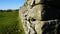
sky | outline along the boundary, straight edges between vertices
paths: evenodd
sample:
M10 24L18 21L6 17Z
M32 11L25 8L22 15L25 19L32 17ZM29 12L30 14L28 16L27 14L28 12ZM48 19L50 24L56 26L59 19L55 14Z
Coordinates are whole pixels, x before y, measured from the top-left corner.
M23 0L0 0L0 10L4 10L11 9L17 9L21 7L23 5L25 5L23 4L27 1Z

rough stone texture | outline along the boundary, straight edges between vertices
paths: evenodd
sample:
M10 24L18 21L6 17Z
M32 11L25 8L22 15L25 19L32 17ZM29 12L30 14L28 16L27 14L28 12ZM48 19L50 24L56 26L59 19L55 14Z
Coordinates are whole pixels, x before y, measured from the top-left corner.
M26 0L26 4L25 2L24 6L21 7L19 11L19 15L21 18L24 30L26 34L60 34L59 31L60 33L60 4L59 6L60 0Z

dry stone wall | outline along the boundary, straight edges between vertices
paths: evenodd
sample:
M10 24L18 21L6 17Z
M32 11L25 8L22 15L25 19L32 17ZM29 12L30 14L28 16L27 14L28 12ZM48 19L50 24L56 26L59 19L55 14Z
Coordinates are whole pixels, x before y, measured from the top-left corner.
M60 30L60 19L59 21L60 17L60 13L59 10L60 12L59 8L60 10L59 5L59 0L58 1L56 0L26 0L26 3L21 7L19 11L19 15L21 18L23 26L25 33L26 34L60 34L59 32L60 32L59 28Z

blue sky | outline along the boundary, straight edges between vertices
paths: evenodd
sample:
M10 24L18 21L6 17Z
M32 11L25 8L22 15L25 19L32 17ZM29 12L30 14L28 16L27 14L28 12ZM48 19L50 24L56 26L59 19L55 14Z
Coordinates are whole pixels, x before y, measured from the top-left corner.
M22 6L25 2L25 0L0 0L0 10L3 9L1 10L13 9L17 9Z

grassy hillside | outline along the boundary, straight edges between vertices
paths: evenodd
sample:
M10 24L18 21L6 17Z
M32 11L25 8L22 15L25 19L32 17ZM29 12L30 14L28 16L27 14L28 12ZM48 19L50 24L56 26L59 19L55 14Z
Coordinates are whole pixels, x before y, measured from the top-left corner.
M14 11L10 12L10 10L8 11L4 11L6 12L2 11L4 12L0 11L0 34L24 34L24 33L21 22L18 17L20 17L18 15L18 11ZM19 23L19 21L20 21L20 22Z

